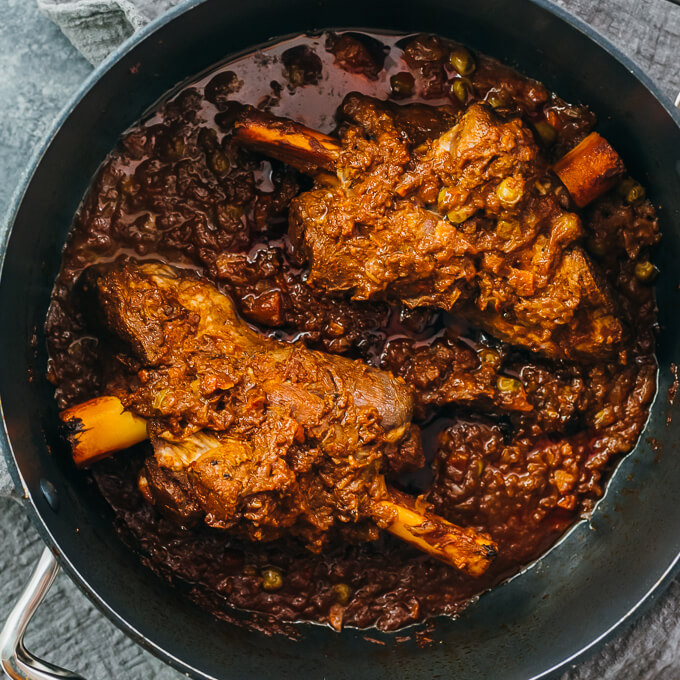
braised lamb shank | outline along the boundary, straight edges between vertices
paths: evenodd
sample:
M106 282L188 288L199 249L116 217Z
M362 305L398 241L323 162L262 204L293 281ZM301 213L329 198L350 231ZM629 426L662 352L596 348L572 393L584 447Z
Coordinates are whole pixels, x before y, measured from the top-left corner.
M248 540L267 541L289 534L301 539L311 551L319 551L333 533L354 541L374 540L382 527L470 573L481 573L495 554L492 542L486 537L428 514L423 503L388 489L384 475L423 466L418 428L411 424L414 397L402 379L358 361L307 349L300 343L282 343L262 337L238 318L231 300L203 279L158 263L127 263L91 266L80 279L87 310L133 355L120 360L133 370L117 373L107 388L110 396L65 411L61 418L72 427L71 440L77 462L84 464L100 455L151 436L155 452L140 476L140 487L148 499L180 523L189 526L200 520ZM79 447L97 446L106 444L78 459Z
M341 108L340 140L307 131L300 125L248 110L237 123L235 135L245 144L290 163L316 176L316 186L291 201L290 234L294 246L309 264L309 284L320 289L362 300L384 297L400 300L410 307L435 306L464 315L500 339L555 357L596 359L615 355L625 334L609 290L579 244L583 236L580 218L568 210L569 196L549 167L530 129L520 118L501 118L485 103L472 104L457 119L444 107L424 113L423 105L400 106L357 94L348 94ZM606 189L623 168L617 156L601 184Z

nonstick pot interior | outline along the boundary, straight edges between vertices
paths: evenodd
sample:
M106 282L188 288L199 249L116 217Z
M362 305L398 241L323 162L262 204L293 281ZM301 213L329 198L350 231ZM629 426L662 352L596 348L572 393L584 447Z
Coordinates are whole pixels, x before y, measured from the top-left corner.
M679 128L671 113L654 98L627 62L621 63L584 28L568 22L560 11L526 0L422 0L418 3L306 0L228 2L210 0L188 5L143 32L93 75L53 133L17 206L0 285L0 388L13 470L46 541L55 548L72 577L119 626L170 663L200 678L372 678L498 678L522 680L552 673L654 597L673 572L680 548L680 505L674 499L680 484L680 467L674 463L680 432L680 416L666 398L672 382L671 363L680 364L676 302L680 253ZM426 648L373 634L386 644L369 643L357 631L334 632L318 626L301 626L302 642L248 632L207 616L145 570L115 536L108 513L81 475L75 474L55 432L56 412L44 374L46 361L42 327L62 248L75 211L96 169L122 132L167 90L229 55L281 35L331 27L347 27L415 32L436 32L467 43L532 75L568 99L588 102L600 118L599 129L613 142L660 209L664 239L657 258L663 272L658 280L662 330L659 344L660 386L648 428L638 448L621 464L591 521L579 524L557 547L525 573L488 594L455 621L441 620ZM39 491L43 479L55 485L61 501L54 511ZM663 448L650 446L652 436Z

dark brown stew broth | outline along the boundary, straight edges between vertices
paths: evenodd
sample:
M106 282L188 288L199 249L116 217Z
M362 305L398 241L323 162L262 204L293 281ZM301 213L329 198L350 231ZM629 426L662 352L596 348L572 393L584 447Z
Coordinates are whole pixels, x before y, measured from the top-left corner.
M282 164L237 148L229 134L239 102L250 103L329 133L335 126L334 114L346 93L356 91L401 102L447 103L459 110L473 101L485 100L501 112L521 114L534 128L548 156L557 159L593 129L596 117L584 106L568 104L539 84L485 56L468 52L443 38L348 34L298 37L219 66L162 102L152 114L126 132L99 171L76 216L46 322L50 377L60 409L104 393L110 379L103 344L90 334L70 291L81 269L94 262L119 258L158 258L197 270L235 298L242 316L262 332L283 340L301 339L310 347L362 359L403 375L420 396L446 381L452 366L463 367L467 381L487 380L490 360L505 390L521 382L536 411L526 414L472 403L465 406L422 405L418 412L428 464L426 469L394 482L410 493L425 493L438 512L450 520L489 532L499 545L499 557L484 577L473 580L385 535L375 544L338 545L317 556L290 540L265 545L245 544L209 527L183 531L159 515L136 488L137 472L150 449L147 443L95 465L90 472L113 511L118 533L147 566L219 618L245 620L233 608L250 611L244 622L260 630L293 632L288 622L302 621L393 630L439 615L455 615L487 589L514 574L549 548L577 519L591 512L614 462L633 448L644 426L656 387L654 269L647 258L659 235L654 210L640 186L629 179L581 213L587 232L586 248L614 288L621 313L634 330L625 363L583 365L552 362L514 349L435 309L410 310L382 302L364 303L322 295L306 286L303 267L292 261L286 237L288 201L310 182Z

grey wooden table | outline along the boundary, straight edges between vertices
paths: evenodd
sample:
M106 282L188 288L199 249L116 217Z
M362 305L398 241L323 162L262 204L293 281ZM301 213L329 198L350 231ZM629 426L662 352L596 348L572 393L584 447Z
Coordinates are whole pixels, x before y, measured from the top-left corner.
M31 153L56 115L91 69L56 26L38 12L33 0L0 0L0 236L4 227L9 200ZM30 628L26 645L44 658L77 671L89 679L171 680L182 677L129 641L91 605L65 576L60 575ZM556 0L561 5L601 31L640 64L671 99L680 91L680 9L663 0ZM645 617L580 666L568 672L563 680L675 680L680 676L680 584L676 581ZM2 496L2 473L0 469L0 621L4 620L39 556L43 544L16 501ZM139 0L151 4L155 0Z

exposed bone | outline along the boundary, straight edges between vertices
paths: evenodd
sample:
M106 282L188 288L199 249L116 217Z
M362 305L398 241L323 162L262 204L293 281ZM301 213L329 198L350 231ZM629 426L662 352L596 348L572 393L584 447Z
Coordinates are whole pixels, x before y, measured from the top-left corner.
M321 169L333 173L341 147L340 143L333 138L289 119L279 118L251 107L246 108L234 125L234 137L244 145L277 159L281 160L306 173L316 175Z
M146 421L130 412L125 410L119 399L115 397L99 397L62 411L60 417L65 427L67 438L72 448L73 460L78 467L86 467L116 451L128 448L148 438Z
M397 537L440 560L476 578L484 573L496 555L497 545L487 536L472 529L458 526L433 513L416 508L417 501L397 491L392 491L390 500L377 501L376 505L388 510L397 516L387 530ZM146 420L124 410L122 403L116 397L101 397L67 409L60 414L61 419L70 431L68 438L72 448L74 460L79 467L84 467L113 453L145 440L147 436ZM216 446L221 444L220 440L200 431L183 441L171 443L160 440L161 456L168 455L166 449L172 448L174 456L180 448L183 464L189 464L210 450L211 444Z
M333 172L342 146L338 140L289 119L277 117L249 107L235 125L234 137L244 145L282 161L308 174L318 175L319 170ZM625 170L622 160L608 142L594 131L556 163L553 168L577 205L582 208L613 187ZM325 184L333 183L333 179L324 173L321 181Z
M582 208L607 191L613 188L625 170L624 164L616 152L606 140L594 131L558 161L553 168L556 173L566 188L577 206Z

